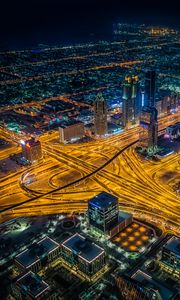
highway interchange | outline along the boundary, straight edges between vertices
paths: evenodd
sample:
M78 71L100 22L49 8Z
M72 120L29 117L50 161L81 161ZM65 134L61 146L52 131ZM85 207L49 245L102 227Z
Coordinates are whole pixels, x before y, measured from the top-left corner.
M139 157L135 151L135 146L137 145L139 133L139 128L135 127L122 133L111 136L104 139L98 139L87 143L63 145L58 142L58 130L50 134L41 135L41 140L44 156L43 161L37 164L21 169L2 178L0 182L0 207L1 211L0 218L1 223L8 219L23 215L28 215L51 214L61 212L65 213L84 212L87 207L87 200L103 190L118 196L121 209L131 212L136 216L142 219L153 222L165 229L176 234L180 234L179 225L179 198L161 178L167 171L179 171L180 163L179 153L175 153L163 159L159 162L154 162L145 160ZM159 131L174 121L179 121L179 114L164 117L159 120ZM19 151L19 147L14 146L8 149L7 156L10 152ZM5 131L4 135L7 139L7 134ZM4 152L2 154L4 158Z

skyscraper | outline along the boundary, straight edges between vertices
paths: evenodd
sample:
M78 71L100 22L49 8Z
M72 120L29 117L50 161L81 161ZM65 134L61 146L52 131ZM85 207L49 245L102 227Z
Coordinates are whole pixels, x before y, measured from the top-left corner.
M123 102L122 106L123 120L123 125L125 128L129 128L137 122L138 118L139 108L138 93L139 85L138 80L138 76L126 76L123 83L123 97L122 95Z
M103 135L107 133L107 107L106 102L103 97L101 93L98 93L98 94L94 103L94 116L95 134L98 135Z
M149 106L154 107L155 103L155 88L156 76L156 72L153 70L149 71L147 71L145 75L145 89L144 102L144 106Z
M105 192L103 192L89 200L88 205L88 210L89 224L98 230L104 232L108 231L113 228L117 223L118 225L119 215L118 198L112 195Z
M140 117L140 127L139 140L140 146L147 149L151 148L153 151L157 145L158 128L157 117L158 113L156 108L152 107L143 107Z

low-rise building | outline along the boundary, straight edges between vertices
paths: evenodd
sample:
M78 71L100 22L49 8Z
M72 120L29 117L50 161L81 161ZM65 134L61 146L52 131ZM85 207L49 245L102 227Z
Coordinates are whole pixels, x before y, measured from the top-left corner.
M111 116L111 122L117 125L122 125L122 113L118 113Z
M178 122L174 124L167 127L166 130L166 134L172 139L176 139L180 137L180 122Z
M59 130L60 142L63 143L71 142L71 141L80 139L84 137L85 133L84 129L84 125L83 122L73 120L73 121L65 123L60 125Z
M64 259L64 261L72 267L75 267L80 271L89 277L93 276L105 266L105 253L104 249L100 247L83 236L77 233L72 236L63 242L61 246L61 254Z
M39 241L38 243L34 244L30 247L19 254L15 257L15 265L22 271L27 271L32 270L30 271L36 272L40 270L42 266L49 262L50 262L59 256L60 248L59 244L55 242L55 241L48 237L45 237L45 238Z
M132 223L133 219L133 218L132 214L126 212L120 211L119 210L118 221L117 225L112 228L109 232L109 237L111 238L113 237L125 228Z
M141 289L151 294L151 298L147 298L149 299L156 300L160 299L165 300L169 300L178 299L176 298L177 294L177 291L168 287L162 282L157 279L154 278L148 274L140 270L137 270L131 277L133 280L141 285Z
M50 286L44 281L43 281L41 277L37 275L30 271L29 272L20 276L15 282L12 286L12 292L14 297L18 300L32 300L37 299L35 300L45 299L44 297L47 295L50 290ZM51 298L47 297L49 298L45 298L50 300Z
M173 274L173 276L180 279L180 238L176 237L177 236L172 236L163 247L162 250L162 256L160 262L160 266L166 271L171 274Z

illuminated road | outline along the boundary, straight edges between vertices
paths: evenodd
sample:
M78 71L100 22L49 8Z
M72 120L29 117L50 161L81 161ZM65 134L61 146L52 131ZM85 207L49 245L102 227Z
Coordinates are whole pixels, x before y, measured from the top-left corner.
M175 153L170 156L163 159L159 162L152 162L140 159L134 150L134 144L138 139L138 129L137 127L120 134L82 144L70 145L62 145L57 142L58 135L57 131L50 135L46 134L41 138L44 154L44 161L39 164L9 175L4 178L0 182L0 196L1 222L12 217L23 215L35 215L62 212L83 212L87 207L87 200L100 192L104 190L119 197L120 208L133 212L135 216L154 222L175 233L180 235L179 226L179 214L180 208L178 196L169 188L168 183L162 181L161 179L167 170L173 172L180 168L180 158L178 153ZM168 124L174 122L174 118L179 121L179 115L169 115L171 116L161 118L159 124L159 128L162 129ZM31 181L32 174L36 177Z

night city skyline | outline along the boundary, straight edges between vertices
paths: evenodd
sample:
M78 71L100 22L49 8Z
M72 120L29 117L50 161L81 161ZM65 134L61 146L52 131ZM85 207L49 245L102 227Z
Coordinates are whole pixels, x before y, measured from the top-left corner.
M180 300L180 27L177 3L154 1L145 2L135 1L76 1L40 0L24 1L3 1L0 23L0 226L0 300Z

